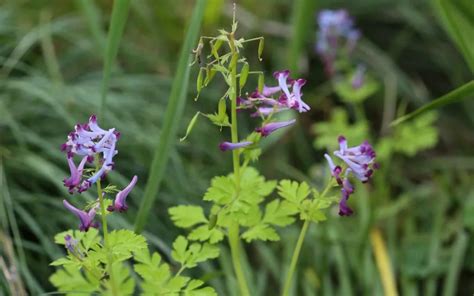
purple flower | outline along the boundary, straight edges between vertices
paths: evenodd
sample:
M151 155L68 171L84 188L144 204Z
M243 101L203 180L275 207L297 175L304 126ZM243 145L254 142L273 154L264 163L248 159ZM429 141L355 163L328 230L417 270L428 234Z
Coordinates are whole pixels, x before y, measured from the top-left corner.
M252 117L263 116L268 116L274 113L289 109L295 109L300 113L305 112L310 110L310 108L302 99L302 94L301 89L306 82L306 79L298 79L294 80L289 78L290 70L275 71L273 75L278 82L278 86L265 86L260 94L257 90L248 97L248 101L252 103L253 107L257 108L257 112L251 114ZM275 99L270 97L277 94L280 93L278 99ZM249 103L245 106L248 107Z
M219 147L221 151L225 151L237 149L245 147L250 145L254 143L253 142L247 141L244 141L236 143L227 142L223 142L219 144Z
M66 235L65 236L65 246L68 251L75 256L78 257L82 258L84 256L78 248L78 241L73 238L72 237L72 236L68 234Z
M289 126L295 123L297 121L294 119L290 120L281 122L272 122L267 124L260 128L256 128L255 131L259 132L263 136L265 137L269 135L276 130L281 128Z
M324 154L325 157L328 162L331 172L331 174L337 181L339 185L342 185L342 180L340 176L340 175L342 172L342 168L339 166L338 165L336 166L333 161L331 157L327 154Z
M342 189L342 197L339 203L339 215L342 216L349 216L353 214L353 210L347 205L348 197L349 199L350 194L345 191L345 189Z
M106 209L111 212L115 211L122 212L127 211L128 207L126 203L126 199L128 195L134 187L138 179L136 175L132 178L132 179L130 183L121 191L117 193L115 200L113 205L111 205Z
M344 161L352 171L352 172L359 180L363 182L367 182L373 173L373 169L378 166L376 164L374 168L374 162L376 154L371 145L365 140L361 145L353 147L348 148L347 141L344 136L340 136L338 140L339 141L340 149L333 154L338 157Z
M358 89L363 86L365 76L366 68L365 66L360 64L361 65L358 65L354 75L352 78L351 84L353 89Z
M293 95L294 103L291 104L300 112L300 113L305 112L310 110L310 107L304 102L303 101L301 97L302 97L301 88L305 85L306 81L305 79L298 79L294 82L293 89Z
M100 178L104 177L107 172L113 169L113 157L117 154L116 143L121 134L114 129L104 130L98 126L96 116L92 115L87 124L77 124L74 131L69 133L67 142L62 145L60 149L67 153L71 173L71 177L64 180L64 184L68 187L71 193L76 189L79 193L86 190ZM86 162L92 162L96 155L101 155L102 165L100 169L91 177L82 181L82 171ZM75 167L72 159L75 154L84 157L77 169Z
M274 77L278 80L279 87L283 93L279 100L283 104L289 108L297 110L300 113L305 112L310 110L310 108L307 104L303 102L301 90L302 86L306 83L306 79L299 79L288 81L290 70L284 70L282 71L278 71L274 73ZM290 93L288 86L288 82L292 87L292 92Z
M323 10L317 15L317 20L319 28L316 46L316 51L321 57L325 65L327 73L332 76L334 73L334 62L337 57L339 50L345 48L347 52L351 52L360 36L360 32L354 28L354 22L346 10Z
M79 186L80 182L81 182L83 170L86 162L88 158L87 156L84 156L80 163L78 167L76 168L74 161L72 157L68 157L67 161L70 169L71 175L69 178L65 178L63 181L64 185L69 188L68 189L70 193L73 193L74 189Z
M282 91L281 90L280 86L269 87L265 85L264 86L262 91L262 95L266 97L272 96L273 95L280 91Z
M82 231L88 231L90 227L98 228L98 224L93 221L96 214L96 212L95 208L93 208L88 212L83 211L76 208L70 204L65 200L63 200L63 203L65 207L77 217L78 217L80 221L79 230Z
M353 213L352 209L346 204L350 196L354 192L354 188L349 179L350 175L354 175L358 179L364 183L368 181L373 174L373 170L378 168L378 164L374 162L375 160L375 152L370 144L366 141L358 146L352 147L348 147L346 137L340 136L338 138L340 149L334 152L334 155L344 161L347 166L345 169L344 178L340 178L343 171L343 167L335 165L331 157L327 154L324 155L328 162L332 175L337 181L340 186L342 186L341 191L342 196L339 205L339 215L344 216L348 216Z

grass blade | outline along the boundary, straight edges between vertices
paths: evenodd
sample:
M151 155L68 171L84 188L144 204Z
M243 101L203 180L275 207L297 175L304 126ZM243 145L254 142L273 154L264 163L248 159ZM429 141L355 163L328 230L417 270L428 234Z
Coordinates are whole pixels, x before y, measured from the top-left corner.
M403 116L397 119L390 124L394 126L413 118L427 111L441 107L445 105L453 103L469 98L474 98L474 80L469 82L444 95L421 107L413 112Z
M105 46L106 35L101 26L102 23L101 18L101 13L99 9L94 1L84 0L76 0L76 5L81 11L85 18L87 24L92 35L95 40L96 45L100 52L104 52Z
M177 133L177 129L182 116L189 80L190 69L189 65L191 56L190 55L192 48L197 40L207 0L197 0L183 46L182 45L176 73L173 82L166 110L162 131L160 136L160 140L156 148L151 167L142 202L135 223L135 230L138 234L143 230L163 177L170 153L171 148Z
M106 48L104 54L104 59L103 76L101 88L101 106L99 112L99 117L104 121L104 116L106 101L107 94L108 90L111 71L112 66L116 58L118 51L119 46L126 22L128 14L130 4L130 0L115 0L113 7L108 34Z
M450 295L456 295L456 289L460 287L456 285L463 265L463 261L465 254L469 241L469 237L464 231L460 231L458 235L454 244L452 253L452 258L449 265L448 273L445 280L445 284L443 290L443 295L447 296Z
M434 6L438 13L444 26L464 56L470 69L474 74L474 48L472 45L472 36L474 36L474 9L470 0L451 1L447 0L434 0Z
M289 69L295 73L302 72L299 66L304 46L308 39L308 35L310 32L314 32L314 26L311 22L311 20L314 20L314 13L316 6L317 1L311 0L296 0L293 6L294 7L292 15L292 29L291 40L289 43Z

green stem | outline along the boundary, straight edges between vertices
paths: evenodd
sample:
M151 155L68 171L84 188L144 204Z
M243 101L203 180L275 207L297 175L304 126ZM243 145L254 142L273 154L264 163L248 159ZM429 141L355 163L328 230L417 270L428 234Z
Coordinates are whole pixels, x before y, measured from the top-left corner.
M250 294L243 271L240 260L240 244L239 229L239 225L237 221L233 221L229 228L228 236L231 252L232 261L239 286L240 291L241 295L245 296L249 296Z
M233 221L228 231L228 236L234 269L238 282L241 295L245 296L250 295L247 283L243 271L240 260L240 244L239 225L237 221ZM231 80L230 93L229 93L231 101L231 138L233 143L238 143L237 109L237 67L238 53L235 48L234 44L233 33L230 34L230 44L232 52L232 56L230 65L231 73L230 72ZM233 158L233 165L236 190L236 195L238 199L240 188L240 164L239 149L234 149L232 154Z
M108 242L108 231L106 215L106 211L104 203L103 194L101 186L101 181L99 180L97 180L96 185L97 183L97 188L98 196L100 207L101 213L102 227L104 238L104 243L105 247L108 247L107 240Z
M287 273L282 295L287 296L291 287L292 279L300 253L310 222L309 220L305 220L301 231L295 248L292 257L289 269ZM325 196L333 185L335 181L334 178L331 178L323 191L320 196L320 198L324 198Z
M115 282L113 278L112 259L108 242L108 230L107 225L106 212L102 190L100 179L96 182L97 186L97 190L101 213L102 227L104 239L104 246L106 250L107 254L107 270L109 275L112 292L112 295L119 295L118 292Z
M305 221L302 228L291 260L290 267L288 271L282 295L285 296L289 295L289 291L291 286L292 280L292 279L301 250L305 236L309 227L310 222L309 220L305 220Z

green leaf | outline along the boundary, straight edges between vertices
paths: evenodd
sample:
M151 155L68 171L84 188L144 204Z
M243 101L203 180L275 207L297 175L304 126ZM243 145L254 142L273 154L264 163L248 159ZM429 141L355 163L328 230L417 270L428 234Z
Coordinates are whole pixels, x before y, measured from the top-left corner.
M195 267L199 263L210 259L219 257L219 247L206 243L205 244L193 243L190 246L188 242L183 236L179 236L173 244L173 248L172 255L173 259L180 263L183 267L190 268Z
M282 227L293 223L296 219L292 216L298 212L298 208L293 204L287 201L280 201L276 199L266 205L264 219L263 217L263 222L270 224L276 225Z
M225 113L221 114L216 113L212 114L202 114L205 116L215 125L222 127L229 127L231 126L228 115Z
M116 58L123 33L127 19L130 2L130 0L122 0L120 1L114 1L113 5L112 14L109 26L109 32L108 32L106 48L104 54L104 58L103 77L101 87L101 107L99 115L100 118L104 118L104 114L106 105L106 98L108 90L110 77L112 66Z
M318 222L326 220L327 218L323 211L321 211L321 207L325 208L327 204L322 204L321 201L315 200L309 201L311 200L305 200L302 205L302 210L300 214L300 219L305 220L310 220L314 222Z
M91 294L95 292L99 292L100 284L99 280L94 280L93 278L89 278L84 277L80 270L75 266L65 265L64 268L60 269L53 273L49 279L50 282L57 288L59 292L67 293L67 295L78 295Z
M397 119L390 124L394 126L411 119L422 114L427 111L439 108L445 105L450 104L466 99L470 98L470 99L474 98L474 80L469 82L442 96L419 108L413 112L409 114L403 116Z
M188 243L188 242L184 236L178 236L175 240L173 244L173 248L172 255L173 259L183 265L185 265L188 255L187 251Z
M183 228L187 228L195 225L201 223L206 223L208 222L204 214L202 207L198 206L191 206L181 205L179 206L173 207L168 210L172 220L176 226Z
M113 296L113 287L119 291L120 291L120 294L127 295L132 295L134 291L135 287L135 280L130 276L130 272L128 268L123 263L119 262L115 262L112 266L113 278L114 283L112 283L112 278L110 278L106 281L105 285L107 289L103 295L109 295Z
M174 78L168 103L165 113L164 124L159 135L158 145L155 150L142 202L139 209L135 224L135 232L140 233L146 224L149 214L163 178L172 146L176 137L177 129L181 121L183 112L185 99L188 87L190 69L189 65L190 59L190 53L197 39L206 5L206 0L197 0L195 6L184 41L180 54L176 73Z
M148 248L147 247L146 239L143 236L135 234L133 231L123 229L121 230L115 230L109 233L108 237L108 241L114 261L123 261L127 259L132 257L132 252L135 251Z
M202 287L204 284L204 282L200 280L191 280L188 284L185 290L183 291L185 296L217 296L217 294L213 288L209 287Z
M235 188L234 180L228 176L220 176L214 177L211 181L211 185L206 192L203 199L206 201L212 201L217 204L224 205L228 204L234 198Z
M206 243L204 244L193 243L190 247L190 251L191 255L188 262L186 264L187 267L193 267L197 265L197 263L203 262L209 260L209 259L213 259L218 257L220 253L219 247L216 246L211 244Z
M336 150L338 148L337 135L344 135L347 139L349 143L360 143L366 139L367 139L369 130L367 122L363 121L358 121L353 124L349 124L349 121L347 113L343 108L335 108L331 115L330 121L318 123L313 126L313 130L317 135L314 142L314 146L318 149Z
M430 112L421 115L413 120L396 126L394 133L392 146L395 151L399 151L409 156L414 156L419 151L430 148L436 145L438 138L438 132L436 128L433 124L437 117L434 112Z
M189 240L195 240L203 242L208 240L210 244L215 244L223 240L224 236L223 232L217 228L213 227L215 228L209 229L209 225L202 225L192 230L188 237Z
M474 47L472 42L474 34L474 9L471 0L458 0L454 1L450 0L434 0L433 3L436 10L445 28L458 47L461 51L470 69L474 74Z
M300 184L298 182L289 180L281 180L278 189L278 193L281 197L297 206L299 206L302 202L311 192L309 185L305 181Z
M280 238L275 229L268 225L269 224L264 224L262 223L250 228L242 234L242 238L246 240L248 242L250 242L254 240L273 241L278 241Z

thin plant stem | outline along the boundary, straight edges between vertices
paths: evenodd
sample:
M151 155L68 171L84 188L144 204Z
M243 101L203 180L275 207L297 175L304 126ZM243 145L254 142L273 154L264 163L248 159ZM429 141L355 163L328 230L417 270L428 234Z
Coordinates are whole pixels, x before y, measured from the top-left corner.
M240 290L240 294L244 296L249 296L250 294L243 271L240 260L241 257L240 254L239 227L239 222L233 221L229 227L228 233L231 252L232 261L236 275Z
M112 291L112 295L119 295L115 283L113 276L112 261L112 259L110 251L110 247L108 243L108 229L107 225L106 212L103 195L100 178L96 181L97 186L97 190L100 207L101 213L102 227L104 239L104 246L106 250L107 254L107 270L109 275L111 286Z
M396 288L394 276L391 267L390 259L387 252L385 244L380 231L378 228L373 228L371 231L370 236L377 265L381 278L384 290L384 295L390 296L394 296L398 295Z
M310 224L310 220L305 220L300 233L297 243L293 252L292 258L291 260L289 269L287 273L285 282L282 295L287 296L289 292L291 285L293 276L303 243ZM320 198L323 198L334 184L334 178L331 178L323 191L320 196Z
M250 295L247 283L243 271L240 260L240 248L239 225L237 221L233 221L229 227L228 236L232 260L241 295ZM238 143L237 110L237 67L238 53L235 48L234 44L233 33L230 34L230 44L232 52L231 65L230 63L231 73L231 84L230 88L231 110L231 138L233 143ZM240 188L240 164L239 149L234 149L232 154L233 158L233 165L236 190L236 195L238 199Z
M291 286L293 276L300 253L307 231L309 227L310 221L306 219L301 230L297 243L294 251L292 257L289 270L288 271L285 282L282 295L285 296L289 295L289 291Z

